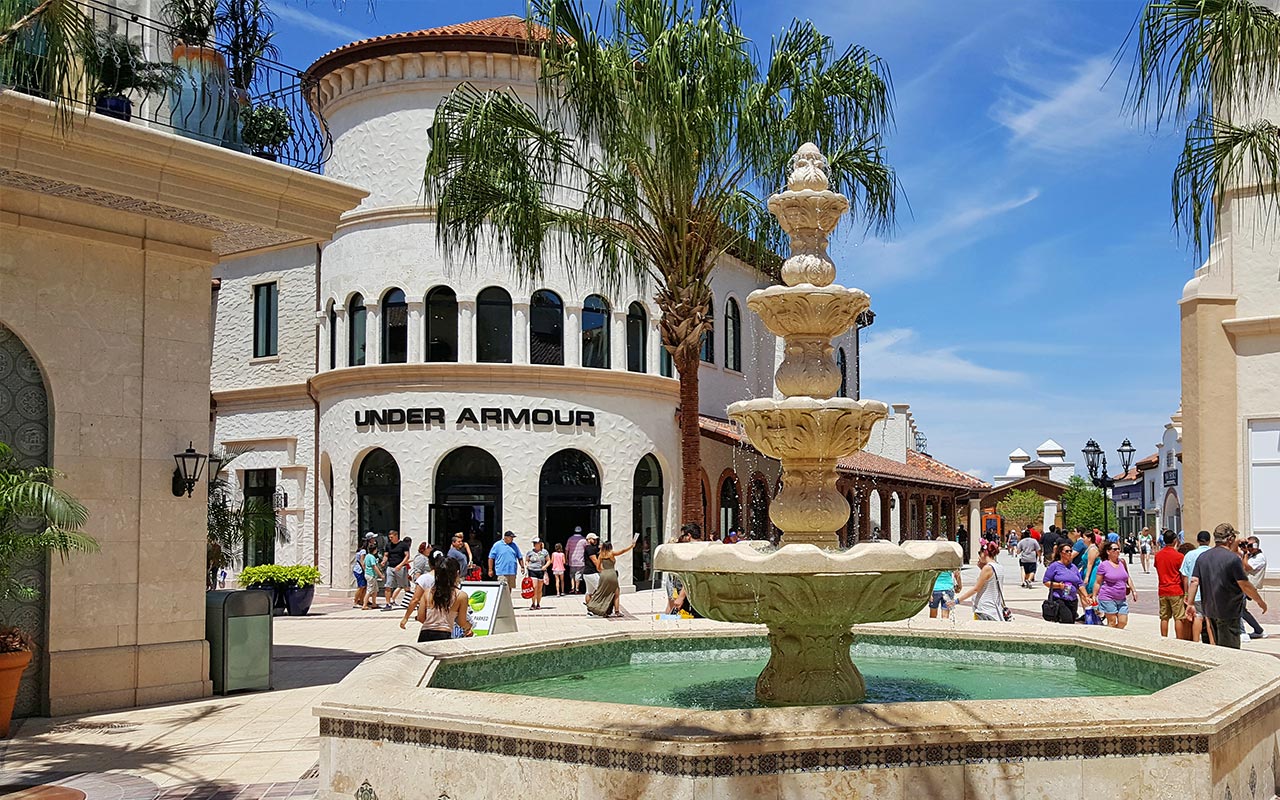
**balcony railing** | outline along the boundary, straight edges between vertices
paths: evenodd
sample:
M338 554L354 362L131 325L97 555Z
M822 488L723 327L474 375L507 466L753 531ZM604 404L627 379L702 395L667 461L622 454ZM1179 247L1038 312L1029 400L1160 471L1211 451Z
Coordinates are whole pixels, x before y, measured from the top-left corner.
M238 63L228 43L215 39L207 48L182 47L165 24L111 7L101 0L82 0L82 8L96 30L95 44L84 47L66 80L56 85L51 78L43 30L38 24L26 29L0 52L0 86L64 103L81 112L100 113L246 153L252 152L307 171L320 172L330 153L331 139L326 123L309 104L315 84L299 71L264 57ZM253 146L245 142L247 120L266 108L266 117L288 122L287 140L270 146ZM102 91L104 72L109 81L127 70L142 72L164 85L151 91L132 89L117 94Z

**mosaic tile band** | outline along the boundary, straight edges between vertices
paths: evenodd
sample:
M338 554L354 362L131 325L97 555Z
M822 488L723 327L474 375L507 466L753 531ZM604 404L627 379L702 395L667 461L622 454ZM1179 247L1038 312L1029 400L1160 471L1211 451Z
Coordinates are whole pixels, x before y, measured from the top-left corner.
M622 771L698 777L720 777L853 769L960 765L987 762L1205 754L1209 752L1209 736L1187 735L1090 738L1079 737L1043 740L805 750L734 756L720 755L694 756L665 753L643 753L625 750L363 721L321 718L320 736L439 748L583 765Z

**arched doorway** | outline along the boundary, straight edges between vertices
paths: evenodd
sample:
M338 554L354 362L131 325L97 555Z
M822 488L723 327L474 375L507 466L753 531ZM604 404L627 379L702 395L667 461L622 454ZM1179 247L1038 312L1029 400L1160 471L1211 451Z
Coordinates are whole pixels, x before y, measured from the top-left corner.
M722 477L719 492L719 532L721 537L726 537L731 530L741 532L740 515L740 504L738 482L734 474L729 474Z
M0 440L9 445L17 466L22 468L50 466L49 438L50 418L46 386L39 365L16 334L0 323ZM39 592L34 599L10 599L0 610L0 625L19 627L31 635L35 644L30 665L20 680L14 711L14 717L24 717L42 713L45 696L46 649L47 643L45 599L48 580L45 553L16 557L9 566L16 577Z
M1163 524L1165 528L1177 532L1182 530L1181 508L1177 492L1171 488L1167 490L1164 500L1162 512Z
M553 454L542 467L539 485L539 535L548 549L553 550L556 544L564 544L573 533L575 527L581 527L584 533L595 531L603 542L611 539L611 508L600 504L601 486L598 467L588 455L576 449L566 449Z
M400 505L401 477L397 461L386 451L379 448L371 451L365 456L360 466L357 479L358 520L357 541L368 531L377 534L380 548L385 547L387 532L400 527Z
M433 545L446 549L451 536L457 532L463 532L476 560L483 559L501 532L502 485L501 467L490 453L480 448L465 446L452 451L441 461L436 470L434 499L430 517L430 540Z
M633 576L637 588L653 588L652 557L658 545L662 543L664 530L662 513L664 498L663 476L657 459L650 453L642 458L636 468L633 479L633 512L632 531L640 536L633 558Z

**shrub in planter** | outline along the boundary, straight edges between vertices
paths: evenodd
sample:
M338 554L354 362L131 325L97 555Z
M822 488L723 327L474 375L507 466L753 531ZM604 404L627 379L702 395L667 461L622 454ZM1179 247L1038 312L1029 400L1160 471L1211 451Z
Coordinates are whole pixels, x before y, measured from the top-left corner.
M299 565L293 566L271 565L261 565L245 568L240 574L238 581L244 588L265 589L275 592L275 606L286 608L291 616L301 616L308 612L314 597L315 586L321 578L320 571L313 566Z
M241 112L241 140L255 155L275 160L277 151L294 135L287 112L277 107L260 105L252 107Z
M37 589L23 580L25 574L19 570L26 559L55 553L64 558L74 552L91 552L97 550L97 541L78 531L88 519L88 512L75 498L51 484L62 474L49 467L23 467L8 445L0 440L0 601L27 600L37 597ZM27 632L11 627L0 627L0 737L7 737L20 679L31 659L33 644Z
M128 121L131 117L132 103L126 95L130 92L137 92L145 96L166 91L174 87L178 79L178 69L173 65L146 61L140 45L122 34L106 30L97 30L85 56L85 66L90 85L90 93L95 102L95 110L99 113Z

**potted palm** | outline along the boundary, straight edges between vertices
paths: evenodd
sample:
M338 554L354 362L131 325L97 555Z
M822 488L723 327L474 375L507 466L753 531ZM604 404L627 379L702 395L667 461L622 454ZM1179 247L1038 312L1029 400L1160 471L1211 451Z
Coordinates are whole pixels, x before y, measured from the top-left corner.
M251 90L256 80L259 62L264 58L275 58L279 53L272 41L274 37L273 18L265 0L222 0L221 9L217 16L216 26L227 52L230 83L236 96L230 110L236 117L228 127L229 140L225 144L240 149L244 143L239 138L243 113L251 104Z
M221 145L227 131L232 92L225 57L212 46L219 13L219 0L164 0L161 13L169 27L173 44L172 61L179 74L170 97L171 121L173 128L182 134L214 144Z
M85 65L90 85L90 93L98 113L127 121L131 119L132 102L126 93L137 92L145 96L166 91L175 85L179 71L173 65L146 61L141 46L124 35L116 32L101 29L96 31L85 58Z
M256 156L273 161L277 160L277 151L294 135L287 112L275 106L259 105L244 110L241 114L241 140L250 150Z
M39 593L17 569L26 559L55 553L64 558L74 552L92 552L97 550L97 541L79 531L88 518L88 512L75 498L54 486L52 481L62 475L49 467L23 467L9 446L0 441L0 603L33 599ZM32 657L33 642L26 632L14 627L0 626L0 737L7 737L19 682Z
M209 476L207 518L207 589L218 589L220 570L233 567L237 554L244 552L246 543L253 545L260 537L271 536L284 539L286 532L269 503L255 497L245 498L243 503L236 502L234 488L229 480L221 476L235 459L250 451L239 449L218 453L210 458L211 466Z

